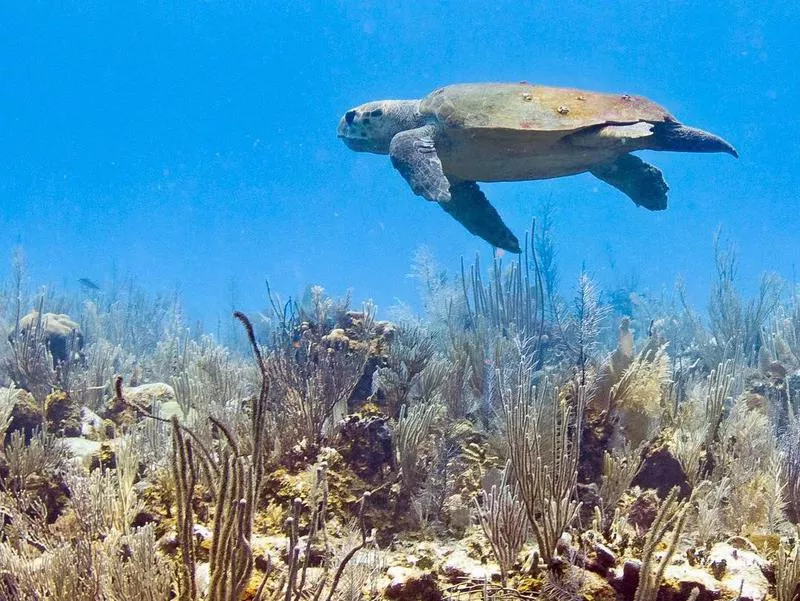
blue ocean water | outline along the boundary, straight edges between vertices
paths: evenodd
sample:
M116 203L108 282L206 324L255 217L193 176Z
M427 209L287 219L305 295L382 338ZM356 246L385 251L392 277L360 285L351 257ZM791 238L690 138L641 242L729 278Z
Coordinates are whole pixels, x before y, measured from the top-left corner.
M351 152L336 137L337 121L348 108L372 99L421 97L441 85L460 82L520 81L644 95L665 106L683 122L720 134L736 146L742 156L640 153L663 170L671 188L669 210L656 214L637 208L618 191L587 175L536 182L485 184L481 187L519 237L547 203L552 205L561 272L566 286L575 281L582 265L607 289L635 279L641 288L670 290L681 274L693 299L703 304L713 270L712 238L719 227L738 249L741 285L752 289L765 269L793 278L800 230L796 196L800 185L800 88L797 81L799 15L794 2L538 2L463 0L439 2L385 1L267 2L4 2L0 13L0 252L7 257L18 243L25 249L31 281L76 289L82 276L104 285L115 273L133 277L148 291L178 291L191 315L210 323L231 309L257 310L265 305L265 278L286 297L315 282L337 295L350 288L355 302L371 297L384 309L400 300L416 302L416 285L407 277L415 251L427 245L443 267L456 272L461 258L492 250L436 207L413 195L385 157ZM0 278L7 277L11 262L2 259Z

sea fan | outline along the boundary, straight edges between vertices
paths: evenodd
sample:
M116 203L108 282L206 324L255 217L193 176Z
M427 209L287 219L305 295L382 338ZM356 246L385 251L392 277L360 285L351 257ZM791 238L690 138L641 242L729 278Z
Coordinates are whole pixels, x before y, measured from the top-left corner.
M664 392L669 381L670 363L666 350L666 345L662 345L651 357L648 353L641 353L625 371L619 381L611 388L610 401L611 407L616 407L620 417L620 422L632 446L638 445L647 438L657 422L660 415Z

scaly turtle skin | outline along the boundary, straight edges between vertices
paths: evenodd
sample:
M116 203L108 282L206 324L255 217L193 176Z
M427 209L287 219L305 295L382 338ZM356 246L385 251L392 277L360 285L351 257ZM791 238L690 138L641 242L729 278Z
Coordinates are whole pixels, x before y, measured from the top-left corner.
M658 169L629 153L642 149L688 152L725 152L738 157L734 147L715 135L682 125L662 107L642 97L602 93L527 84L456 84L438 89L421 100L392 100L369 102L346 112L339 123L338 134L352 150L390 155L392 162L416 194L436 202L474 234L503 249L519 253L519 242L475 183L479 181L489 182L545 179L589 172L628 195L636 204L653 211L666 209L668 187Z

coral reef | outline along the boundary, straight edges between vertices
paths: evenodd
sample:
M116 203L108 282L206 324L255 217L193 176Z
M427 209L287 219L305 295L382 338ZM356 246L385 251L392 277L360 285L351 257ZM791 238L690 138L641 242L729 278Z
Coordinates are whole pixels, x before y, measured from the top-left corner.
M356 311L314 286L304 304L278 302L270 293L269 322L254 323L241 312L233 316L239 332L226 347L208 335L190 334L179 309L134 293L124 303L87 305L80 324L44 317L45 299L38 299L38 317L24 318L0 360L0 468L0 599L220 601L403 599L569 599L629 601L719 599L798 601L800 593L800 404L800 297L779 298L777 281L767 278L754 301L744 300L732 284L733 255L719 249L707 327L680 295L675 304L649 305L646 320L635 303L607 302L585 272L570 303L558 294L552 244L546 232L528 237L525 253L509 266L496 257L485 274L478 260L451 282L430 266L418 265L416 274L436 279L424 283L426 315L379 322L370 303ZM84 358L54 350L44 324L58 323L85 334Z
M54 368L60 363L67 363L81 354L84 344L84 338L79 325L66 314L44 313L37 311L33 311L21 317L15 329L8 335L8 339L11 344L19 344L21 339L34 336L41 335L52 358Z

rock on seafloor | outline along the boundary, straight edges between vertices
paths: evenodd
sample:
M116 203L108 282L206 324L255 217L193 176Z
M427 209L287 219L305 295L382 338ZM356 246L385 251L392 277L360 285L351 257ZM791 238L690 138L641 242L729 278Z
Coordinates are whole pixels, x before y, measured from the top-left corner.
M150 383L128 388L123 388L123 395L125 399L141 407L150 408L155 401L160 405L176 399L173 387L165 383L157 382L155 383Z
M81 435L85 437L90 437L102 432L104 427L103 418L89 408L85 406L81 408L81 422L80 426L81 430Z
M88 464L93 456L100 452L101 442L79 437L67 437L62 439L76 460L80 463Z
M456 549L453 553L449 555L441 567L442 572L450 581L458 581L466 578L472 581L483 581L487 579L491 580L494 577L499 577L500 572L498 566L494 564L483 564L477 560L470 557L464 549Z
M384 589L385 598L401 601L440 601L444 599L435 573L424 571L418 569L399 566L392 566L386 572L389 582Z
M709 553L708 564L718 566L719 573L717 577L726 591L735 595L740 595L741 601L761 601L767 598L769 590L769 583L764 573L768 566L766 561L754 552L744 549L739 549L726 542L722 542L714 545Z

